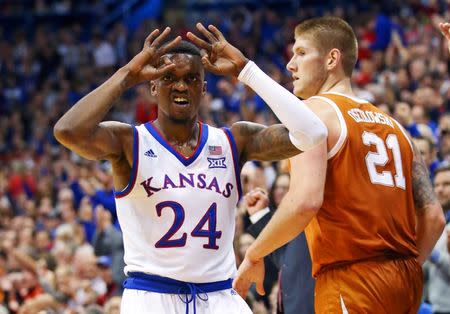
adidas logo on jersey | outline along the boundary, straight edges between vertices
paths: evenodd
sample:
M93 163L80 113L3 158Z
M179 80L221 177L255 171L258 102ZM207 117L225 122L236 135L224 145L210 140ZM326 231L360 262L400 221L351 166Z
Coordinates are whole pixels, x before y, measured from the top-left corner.
M150 150L149 150L143 154L146 156L149 157L157 157L157 156L153 151L151 148Z

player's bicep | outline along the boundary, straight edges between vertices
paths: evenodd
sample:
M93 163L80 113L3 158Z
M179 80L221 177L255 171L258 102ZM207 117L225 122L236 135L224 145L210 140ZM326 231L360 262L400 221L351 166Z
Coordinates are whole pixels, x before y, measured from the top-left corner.
M430 180L427 168L423 160L420 152L414 144L412 141L412 143L414 156L412 166L412 184L414 201L417 215L423 214L427 209L431 205L438 203L437 197L434 192L432 184Z
M309 150L290 159L291 169L291 178L289 190L289 193L294 200L293 201L300 207L304 209L318 210L322 204L324 192L327 168L327 146L326 142L324 142Z
M260 124L248 122L238 122L233 125L231 129L236 139L238 147L240 147L240 155L244 160L257 160L266 161L286 159L296 155L301 152L293 145L289 137L289 131L281 124L274 125L267 127Z
M117 158L123 154L124 138L132 137L132 128L130 125L113 121L107 121L105 122L101 122L91 135L89 137L81 139L76 139L76 137L72 140L62 141L62 144L68 148L86 159L95 160L109 160Z

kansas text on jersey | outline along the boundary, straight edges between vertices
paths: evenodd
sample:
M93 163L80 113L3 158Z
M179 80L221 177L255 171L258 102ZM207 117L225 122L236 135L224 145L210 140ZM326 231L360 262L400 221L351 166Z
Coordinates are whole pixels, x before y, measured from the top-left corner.
M142 272L171 278L182 281L202 283L223 280L233 277L236 271L234 250L232 246L235 226L235 207L240 195L239 168L235 143L231 132L227 129L218 129L201 123L198 144L192 156L185 157L171 146L151 123L134 127L134 143L132 172L128 186L116 194L117 213L123 233L125 253L125 272Z

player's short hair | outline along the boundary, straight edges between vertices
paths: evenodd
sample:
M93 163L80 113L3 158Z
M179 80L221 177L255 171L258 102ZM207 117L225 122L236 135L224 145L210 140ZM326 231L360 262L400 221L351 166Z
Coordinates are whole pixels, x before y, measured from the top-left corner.
M342 19L335 17L321 17L317 18L309 19L296 26L295 31L295 36L296 38L301 35L309 35L311 40L313 41L321 53L328 53L331 49L336 48L341 52L343 69L346 76L350 77L357 60L358 50L358 46L356 37L350 25Z
M190 42L189 42L185 40L181 40L180 43L165 53L168 54L186 54L198 56L201 56L199 48Z

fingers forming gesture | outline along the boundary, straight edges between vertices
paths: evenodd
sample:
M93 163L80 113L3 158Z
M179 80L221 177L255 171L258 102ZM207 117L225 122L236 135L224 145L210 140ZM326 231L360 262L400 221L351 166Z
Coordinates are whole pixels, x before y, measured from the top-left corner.
M195 25L200 32L207 40L202 39L191 32L187 32L187 37L196 45L202 49L202 62L206 69L214 74L238 76L242 69L248 61L248 59L237 48L233 46L227 41L222 33L213 25L209 25L207 30L200 22Z
M158 68L156 64L162 56L181 42L181 37L179 36L163 46L162 44L170 32L170 27L166 27L162 33L160 33L159 29L156 29L149 34L144 43L143 49L125 66L129 71L130 78L127 85L132 86L143 81L153 80L163 75L175 67L175 64L172 63L169 58L165 58L162 63Z

